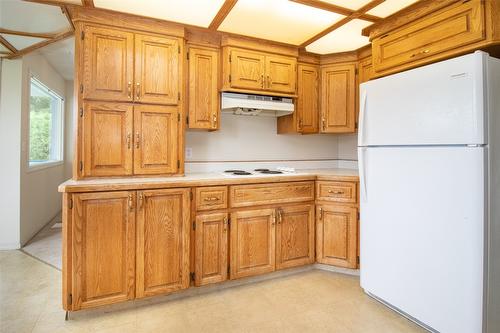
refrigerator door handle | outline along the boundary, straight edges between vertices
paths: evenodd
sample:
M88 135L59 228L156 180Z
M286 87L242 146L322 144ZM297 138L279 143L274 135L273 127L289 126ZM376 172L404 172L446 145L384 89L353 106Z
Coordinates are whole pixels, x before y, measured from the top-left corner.
M359 147L358 150L358 156L359 172L360 184L361 198L361 202L367 202L367 188L366 184L365 165L365 158L364 156L366 148L364 147Z
M360 102L359 122L358 145L363 147L364 143L365 121L366 106L367 98L367 92L365 89L362 94L361 103Z

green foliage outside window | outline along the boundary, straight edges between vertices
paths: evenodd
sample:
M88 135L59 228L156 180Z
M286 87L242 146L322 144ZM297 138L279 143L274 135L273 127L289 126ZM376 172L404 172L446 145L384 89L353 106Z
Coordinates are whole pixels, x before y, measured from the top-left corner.
M52 120L51 103L51 97L31 96L30 99L30 148L29 157L30 161L46 161L50 159L50 149L51 145L50 138Z

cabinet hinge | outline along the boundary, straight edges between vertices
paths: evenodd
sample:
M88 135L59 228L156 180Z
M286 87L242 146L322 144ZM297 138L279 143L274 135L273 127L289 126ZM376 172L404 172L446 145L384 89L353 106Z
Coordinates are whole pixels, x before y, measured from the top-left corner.
M177 160L177 169L181 168L180 167L180 160Z
M80 83L80 93L83 93L84 88L82 83L81 85Z
M83 112L84 112L82 107L80 107L79 116L82 117L83 117Z
M69 199L68 202L68 209L70 209L70 211L73 207L73 199Z
M187 60L191 59L190 58L189 52L187 52Z
M192 202L194 195L193 197L193 193L191 190L190 195L190 199Z
M231 226L231 219L229 218L227 222L228 228L232 227Z
M196 273L192 272L190 274L190 279L193 283L195 280L195 274Z
M231 63L232 62L232 58L230 53L229 58L229 62Z
M81 40L84 40L85 36L85 32L83 31L81 31Z
M178 115L178 120L180 123L181 116L179 112Z
M195 230L196 230L196 224L194 220L192 223L192 229Z
M68 296L68 304L71 305L72 305L72 296L71 292Z
M227 269L227 273L229 276L230 272L230 265L228 265Z
M181 49L179 44L178 46L178 51L179 55L181 53Z
M181 98L181 93L179 93L181 92L177 93L177 100L179 100L180 102Z
M232 80L231 74L229 74L229 81L231 84L231 78Z
M186 116L186 124L189 125L189 116Z
M356 261L357 259L357 263L359 266L360 262L360 258L358 255L357 257Z
M357 69L359 68L355 68L355 75L358 75L359 70Z
M359 222L360 218L360 213L358 210L357 215L357 219Z
M79 163L79 170L82 171L83 171L83 163L81 160Z

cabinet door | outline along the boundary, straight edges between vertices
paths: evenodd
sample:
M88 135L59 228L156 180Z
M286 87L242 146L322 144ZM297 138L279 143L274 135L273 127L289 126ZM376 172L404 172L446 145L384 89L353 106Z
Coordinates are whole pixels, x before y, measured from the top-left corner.
M133 49L134 51L134 36L132 33L113 29L90 26L84 26L83 55L83 99L90 99L116 101L132 101L133 68L134 60Z
M219 58L219 54L218 50L214 50L191 47L189 51L189 128L204 129L217 129L219 125L218 117L220 108L219 107L218 78L219 72L218 68Z
M133 108L130 104L120 103L92 102L85 102L83 106L84 110L83 115L82 137L83 153L83 176L118 176L131 175L132 171L133 149L132 149L133 117Z
M179 122L178 117L178 108L171 106L147 105L136 105L134 108L134 128L135 132L134 141L135 150L134 159L134 174L163 174L176 173L178 170L178 126Z
M231 214L230 278L233 279L275 271L275 209L262 209L260 210L239 211Z
M264 89L265 56L259 53L243 50L237 50L233 49L230 53L230 84L231 88L247 89L254 90L260 90Z
M273 56L266 56L266 60L265 79L266 81L265 86L266 90L284 93L294 93L296 86L296 59L287 57Z
M134 89L135 93L134 98L135 102L161 104L178 104L179 98L179 86L180 82L179 71L179 61L180 49L179 40L172 38L168 38L150 35L135 34L135 85Z
M321 73L322 78L321 91L321 110L322 114L321 125L321 131L325 133L351 133L355 131L355 64L337 64L328 66L322 68Z
M319 125L319 98L318 100L319 72L318 67L304 64L298 64L298 84L297 113L297 130L301 133L317 133Z
M278 210L278 224L276 240L276 268L280 269L314 263L314 205L308 205L297 205L280 208Z
M356 268L357 262L357 209L354 207L327 205L318 206L316 230L317 262L332 265L350 268Z
M197 287L206 284L225 281L227 278L228 222L228 213L214 213L212 214L200 215L196 217L195 240L195 283Z
M136 277L137 281L136 288L137 297L143 297L172 292L189 287L189 241L190 237L189 218L189 189L168 189L164 190L151 190L138 192L137 203L138 207L137 218L137 273Z
M72 289L73 301L73 310L93 307L113 303L120 302L134 298L135 264L135 212L133 204L135 197L135 192L106 192L102 193L77 194L73 195L74 205L72 211L73 217L72 240L72 271L74 275Z

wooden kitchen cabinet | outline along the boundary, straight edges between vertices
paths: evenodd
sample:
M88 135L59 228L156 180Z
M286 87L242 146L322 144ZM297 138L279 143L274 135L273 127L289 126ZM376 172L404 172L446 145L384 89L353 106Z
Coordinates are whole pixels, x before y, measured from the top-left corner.
M198 286L219 282L227 280L228 262L228 238L229 230L227 213L210 213L196 216L195 229L195 285Z
M231 47L226 47L224 51L224 59L225 63L223 69L224 84L223 89L227 91L232 91L254 93L261 94L294 95L296 88L296 67L297 59L293 57Z
M314 217L314 205L310 204L297 205L281 207L277 209L277 223L278 225L276 233L276 269L281 269L309 264L313 263L315 259L314 252L315 250L314 245L315 241L314 226L315 222Z
M231 213L230 252L230 278L234 279L271 272L275 270L275 224L276 222L275 209L259 209L253 210L238 211Z
M172 292L189 287L189 258L190 224L189 220L190 208L189 189L179 188L181 189L169 189L138 191L137 196L137 221L136 268L137 272L136 279L136 294L137 298Z
M322 204L317 206L316 218L316 261L320 263L350 268L357 268L357 208L353 207L338 205Z
M82 36L83 40L83 64L82 83L83 99L89 99L115 101L133 101L132 93L134 74L134 34L126 31L95 26L86 25L83 30Z
M205 129L214 130L219 128L220 109L219 104L219 53L218 49L190 46L188 56L189 67L188 106L189 110L188 115L188 126L192 129Z
M140 175L151 174L172 174L178 172L178 133L179 115L177 106L144 105L134 105L134 145L135 149L134 156L134 174Z
M299 133L306 134L318 133L319 127L319 66L299 63L298 65L297 84L297 91L296 108L295 112L290 115L278 117L277 122L277 134Z
M324 65L321 69L321 133L351 133L355 132L355 106L356 90L355 86L356 78L356 63Z
M72 245L71 250L72 256L72 286L71 299L72 310L76 310L124 301L135 298L135 211L134 207L135 197L135 192L119 191L121 192L90 193L78 194L73 195L72 222Z
M180 81L179 72L179 59L180 47L178 39L174 38L162 37L155 35L135 34L135 90L134 101L142 103L174 105L178 104L179 97L179 85Z
M98 176L131 175L133 172L133 151L132 147L133 123L133 108L132 104L105 102L85 102L83 107L82 144L83 158L81 165L83 176Z

